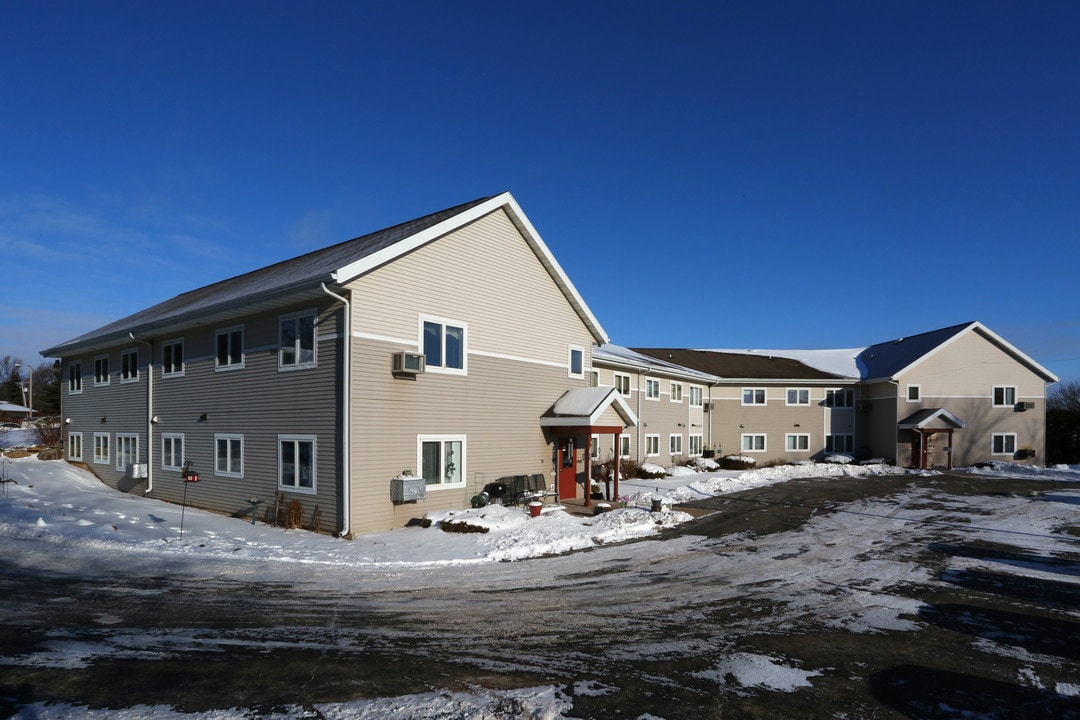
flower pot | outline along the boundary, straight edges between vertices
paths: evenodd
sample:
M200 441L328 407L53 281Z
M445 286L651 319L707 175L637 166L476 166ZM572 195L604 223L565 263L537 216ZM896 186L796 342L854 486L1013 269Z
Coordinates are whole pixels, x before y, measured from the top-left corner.
M528 504L528 509L531 517L535 518L540 516L543 506L543 502L533 501Z

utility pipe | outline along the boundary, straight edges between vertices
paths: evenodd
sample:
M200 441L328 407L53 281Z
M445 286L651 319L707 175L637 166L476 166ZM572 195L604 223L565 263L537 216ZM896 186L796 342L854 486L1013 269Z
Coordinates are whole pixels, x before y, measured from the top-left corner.
M342 527L338 535L344 537L351 533L351 469L350 436L351 400L351 304L348 299L329 290L325 283L321 283L322 290L329 296L342 302L344 307L343 333L343 356L342 417L341 438L342 448L341 452L343 477L342 484Z

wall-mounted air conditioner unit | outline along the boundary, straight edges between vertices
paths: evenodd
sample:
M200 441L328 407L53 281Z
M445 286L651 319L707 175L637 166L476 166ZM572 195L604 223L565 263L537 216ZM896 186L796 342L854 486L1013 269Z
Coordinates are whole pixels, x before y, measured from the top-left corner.
M1033 410L1035 407L1035 403L1031 401L1023 401L1017 403L1015 407L1017 411Z
M130 464L126 466L126 475L128 479L143 479L147 478L147 464Z
M396 375L416 375L425 372L425 355L418 353L401 351L393 354L392 359L392 372Z

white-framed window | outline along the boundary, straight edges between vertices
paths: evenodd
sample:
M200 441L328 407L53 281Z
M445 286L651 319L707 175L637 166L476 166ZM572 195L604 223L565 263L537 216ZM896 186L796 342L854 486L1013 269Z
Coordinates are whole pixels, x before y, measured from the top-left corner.
M614 387L624 396L629 397L631 392L631 376L628 374L618 372L614 372L613 377Z
M244 454L243 450L244 436L240 434L214 434L215 476L242 478Z
M849 408L854 406L854 390L849 388L843 388L841 389L832 389L826 390L826 399L825 403L826 407L837 408Z
M110 464L110 437L109 433L103 433L95 432L93 437L94 445L94 463L99 464Z
M162 469L179 471L183 469L184 455L184 435L175 433L163 433L161 437L161 461Z
M72 361L68 367L68 390L69 394L78 394L82 392L82 376L81 361Z
M766 388L742 388L742 406L766 405Z
M81 461L83 458L83 434L80 432L69 432L68 437L67 452L69 460Z
M568 377L573 378L584 378L584 348L578 346L570 345L568 348Z
M462 375L467 374L467 324L429 316L420 316L420 346L425 356L425 366L427 371Z
M919 402L921 399L921 385L917 384L908 384L906 387L906 400L909 402Z
M138 348L122 351L120 357L120 378L122 383L135 382L139 380L138 357Z
M693 407L702 407L703 391L702 387L694 385L689 385L689 405Z
M688 445L689 455L692 457L697 457L703 454L703 434L690 434L688 440Z
M592 460L598 460L600 457L600 435L592 435L590 439L590 452Z
M810 392L808 388L788 388L786 391L786 405L791 406L808 406L810 403Z
M316 367L316 313L313 309L281 316L279 320L279 341L278 366L280 370L289 370Z
M993 386L992 391L992 402L994 407L1013 407L1016 403L1016 386Z
M317 492L316 479L316 437L311 435L278 435L278 489L313 494Z
M683 398L683 387L682 383L672 381L670 384L669 395L671 402L681 403Z
M828 434L825 439L825 448L826 452L840 452L849 453L853 451L853 446L854 436L851 434Z
M184 374L184 341L181 339L173 339L162 344L162 377L181 376Z
M766 434L744 433L741 436L741 442L740 447L743 452L763 452L767 450Z
M631 435L624 434L619 436L619 454L620 458L627 458L631 457L632 446L631 443Z
M244 326L235 326L217 330L215 336L215 370L230 370L243 368L245 363L244 346Z
M649 434L645 436L645 454L647 457L658 456L660 452L659 448L660 436L657 434Z
M992 455L1014 455L1017 448L1017 437L1016 433L992 433Z
M466 436L421 435L417 437L417 464L427 486L438 488L460 488L465 486L465 464Z
M109 363L110 357L107 355L100 355L95 357L94 364L95 369L94 376L94 382L95 386L102 386L110 384L110 370Z
M810 447L810 435L805 433L789 433L785 435L785 450L791 452L802 452L809 451Z
M125 471L128 466L138 464L139 460L139 439L137 434L125 434L117 433L116 438L116 470Z
M656 379L648 378L646 380L646 399L660 400L660 381Z
M683 454L683 434L669 434L669 454L673 456L679 456Z

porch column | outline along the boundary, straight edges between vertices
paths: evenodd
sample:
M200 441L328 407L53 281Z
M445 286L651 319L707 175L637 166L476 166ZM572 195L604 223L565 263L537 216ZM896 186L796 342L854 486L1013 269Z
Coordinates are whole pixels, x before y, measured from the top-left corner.
M617 432L614 434L615 446L614 475L614 483L613 498L619 498L620 459L621 455L620 450L620 440L621 434Z

